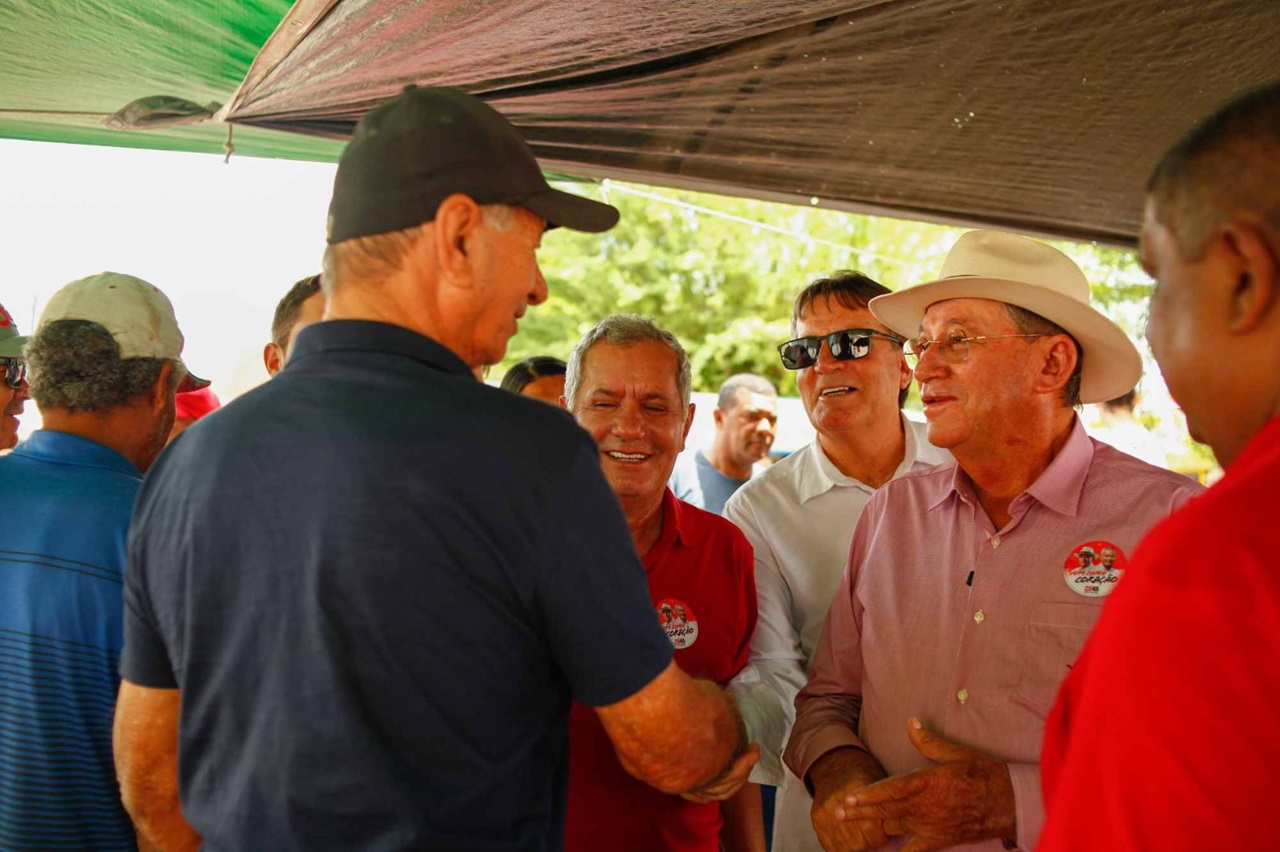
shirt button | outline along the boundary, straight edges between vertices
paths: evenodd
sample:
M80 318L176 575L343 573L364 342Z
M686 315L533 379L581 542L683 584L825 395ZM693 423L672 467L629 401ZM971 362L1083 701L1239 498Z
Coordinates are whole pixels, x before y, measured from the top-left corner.
M980 624L985 621L985 613L981 610L977 610L979 611L975 612L973 618L976 623Z
M999 548L1001 541L999 535L996 535L991 538L991 544L994 549Z
M969 696L967 689L962 689L957 692L957 698L961 704L966 702Z

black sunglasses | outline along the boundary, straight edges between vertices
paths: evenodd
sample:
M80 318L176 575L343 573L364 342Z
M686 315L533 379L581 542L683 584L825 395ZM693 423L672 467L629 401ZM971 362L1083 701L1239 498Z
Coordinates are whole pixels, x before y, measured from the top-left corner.
M0 363L4 369L4 382L7 387L16 390L20 388L27 376L27 366L25 360L18 358L0 358Z
M818 358L822 342L825 341L833 357L838 360L853 360L862 358L869 354L872 336L876 336L890 340L899 345L905 343L904 339L870 329L857 328L838 331L827 335L797 338L777 346L784 367L789 370L798 370L813 366Z

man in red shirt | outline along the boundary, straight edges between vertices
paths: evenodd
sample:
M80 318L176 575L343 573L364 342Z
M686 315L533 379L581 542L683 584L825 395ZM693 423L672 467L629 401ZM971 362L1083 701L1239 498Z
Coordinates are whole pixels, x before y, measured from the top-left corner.
M1280 798L1280 738L1272 721L1280 700L1280 561L1272 532L1280 507L1280 205L1280 83L1242 96L1199 125L1164 157L1149 183L1141 253L1143 265L1156 281L1146 333L1171 393L1184 409L1192 435L1210 445L1227 472L1218 484L1152 530L1137 550L1082 655L1066 680L1047 726L1042 768L1048 814L1039 850L1275 849L1274 809ZM1213 571L1185 558L1188 552L1214 553Z
M676 498L666 485L691 424L694 408L690 401L691 371L687 355L675 337L639 315L617 315L605 318L576 345L569 359L564 399L568 408L599 445L602 468L621 504L646 572L655 614L675 649L675 662L691 676L724 684L744 667L757 615L752 546L731 522ZM570 852L679 850L683 852L717 852L720 848L764 850L758 786L742 784L745 775L702 795L683 798L657 791L632 777L620 762L594 710L574 703L570 717L570 775L564 846Z

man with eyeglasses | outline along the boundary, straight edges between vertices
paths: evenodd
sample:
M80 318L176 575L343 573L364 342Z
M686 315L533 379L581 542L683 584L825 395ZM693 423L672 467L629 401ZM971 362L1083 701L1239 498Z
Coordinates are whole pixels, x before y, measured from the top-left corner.
M940 279L872 300L871 311L890 330L905 337L924 405L930 443L949 449L956 462L891 481L874 495L856 525L846 570L833 599L785 753L788 766L814 789L813 824L828 848L865 849L911 841L911 849L938 849L968 843L975 849L1033 849L1044 817L1038 771L1040 743L1049 706L1114 584L1086 585L1070 582L1080 561L1071 557L1085 542L1106 541L1128 553L1150 526L1202 489L1194 483L1088 438L1073 408L1082 402L1109 399L1137 384L1142 359L1122 330L1089 305L1089 283L1071 259L1041 242L1009 234L976 230L961 236L946 258Z
M1191 434L1210 445L1226 473L1207 493L1153 529L1129 564L1082 657L1068 675L1049 719L1044 748L1044 775L1048 817L1040 846L1044 852L1275 849L1280 736L1273 721L1280 695L1280 569L1274 525L1280 513L1280 149L1280 82L1246 92L1198 123L1161 159L1148 183L1140 257L1155 282L1145 334L1171 394L1183 409ZM1212 565L1186 558L1187 552L1212 552Z
M153 285L128 275L104 273L67 284L50 298L24 351L31 369L31 394L41 411L44 426L0 461L0 482L6 501L21 517L6 525L0 544L0 765L0 848L133 849L136 842L132 824L121 803L111 740L113 708L120 682L117 665L123 641L123 583L126 535L143 476L164 446L173 421L175 391L208 384L189 375L181 359L183 339L168 299Z
M25 401L29 398L26 376L26 364L22 356L22 349L27 339L19 334L11 315L0 304L0 371L4 371L0 383L0 450L7 450L16 446L18 439L19 417L23 411Z
M911 377L902 352L903 338L878 321L867 308L871 299L891 291L860 273L843 271L809 284L795 299L790 327L797 338L778 347L784 367L797 371L797 383L804 408L816 432L815 440L743 485L728 501L724 514L744 531L754 548L759 618L751 649L751 665L730 689L737 697L753 741L761 744L762 758L751 779L757 783L778 786L772 842L782 851L821 849L810 819L811 800L803 784L783 768L780 757L794 714L794 696L804 684L825 615L847 561L849 541L860 512L877 488L893 478L946 461L950 456L927 443L923 425L907 420L901 411Z

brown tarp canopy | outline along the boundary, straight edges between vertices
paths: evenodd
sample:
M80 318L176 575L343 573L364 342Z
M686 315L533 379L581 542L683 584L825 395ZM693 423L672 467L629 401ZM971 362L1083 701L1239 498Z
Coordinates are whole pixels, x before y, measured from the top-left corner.
M1080 239L1131 244L1138 230L1143 182L1161 152L1195 122L1242 89L1280 79L1280 1L1260 0L774 0L759 3L736 0L559 0L298 0L279 22L234 90L219 91L210 76L194 74L194 95L176 90L173 70L136 96L163 94L224 103L219 119L290 134L247 133L255 153L329 157L362 113L410 83L455 85L486 98L520 127L547 169L585 177L608 177L931 220L996 226ZM185 9L209 19L190 29L204 50L192 53L203 62L219 35L217 17L245 18L193 0ZM312 146L260 141L300 137L312 136ZM241 19L234 44L255 40ZM102 131L127 140L149 131ZM18 121L0 122L0 133L13 136ZM118 0L125 7L149 6L144 0Z

